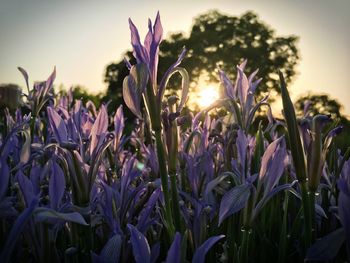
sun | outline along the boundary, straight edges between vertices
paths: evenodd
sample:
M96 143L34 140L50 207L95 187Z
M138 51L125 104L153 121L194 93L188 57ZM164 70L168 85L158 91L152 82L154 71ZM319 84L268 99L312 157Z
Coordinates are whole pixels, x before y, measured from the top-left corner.
M204 108L209 106L213 103L218 99L219 99L219 93L218 88L213 85L207 85L209 86L200 87L200 89L197 96L196 102L200 108Z

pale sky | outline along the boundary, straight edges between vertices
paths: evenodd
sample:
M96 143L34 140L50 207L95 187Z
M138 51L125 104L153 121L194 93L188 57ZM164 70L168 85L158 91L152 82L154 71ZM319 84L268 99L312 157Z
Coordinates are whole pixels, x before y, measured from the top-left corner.
M24 88L24 82L16 66L21 66L27 70L31 81L46 79L55 65L57 69L56 85L62 84L66 87L77 84L84 86L94 93L106 89L103 76L106 65L113 61L119 61L124 51L130 49L130 34L127 20L130 16L139 29L143 39L147 26L147 17L153 19L159 9L165 34L176 31L189 32L193 17L210 9L216 9L228 14L237 16L249 10L257 12L260 18L276 30L278 35L287 35L294 34L300 37L298 45L301 55L301 60L297 68L298 74L289 89L293 98L308 91L328 93L342 104L346 114L350 115L349 71L350 67L350 0L288 0L273 0L269 1L257 0L219 0L215 1L203 0L187 0L167 1L153 0L127 1L63 0L59 1L47 0L0 0L0 83L16 83Z

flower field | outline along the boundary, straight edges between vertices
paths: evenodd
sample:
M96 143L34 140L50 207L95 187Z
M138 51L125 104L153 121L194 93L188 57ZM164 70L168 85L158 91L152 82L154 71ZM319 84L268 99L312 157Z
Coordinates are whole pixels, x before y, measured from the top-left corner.
M335 147L333 140L343 129L327 115L310 116L306 105L303 118L297 119L282 73L279 73L284 119L277 119L272 115L267 96L259 101L255 96L255 91L261 81L258 71L245 73L246 61L237 66L236 80L230 80L222 69L218 71L224 96L205 109L195 114L185 114L183 110L189 95L190 76L180 62L186 58L186 47L163 76L158 76L158 54L163 32L159 13L153 24L149 21L149 29L143 43L133 22L129 20L133 53L137 63L133 65L125 61L130 73L123 82L123 99L138 121L130 136L123 131L127 120L123 114L123 107L109 109L108 103L96 108L92 102L84 103L70 94L59 96L54 91L55 69L46 81L31 84L28 74L23 68L18 68L24 78L28 91L24 106L15 110L7 109L1 113L0 150L0 262L135 262L140 263L163 262L296 262L313 261L344 262L350 258L350 150L343 152ZM180 96L165 96L169 81L176 73L182 77ZM267 110L267 121L256 124L256 118L261 109ZM228 113L224 116L211 116L211 110L221 108ZM108 109L115 112L109 116Z

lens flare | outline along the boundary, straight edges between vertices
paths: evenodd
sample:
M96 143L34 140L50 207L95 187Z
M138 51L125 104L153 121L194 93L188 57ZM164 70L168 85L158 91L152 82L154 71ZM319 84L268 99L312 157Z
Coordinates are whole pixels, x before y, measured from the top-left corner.
M218 99L219 99L219 93L218 88L212 85L207 85L209 86L202 87L198 93L197 102L197 103L200 108L204 108L209 106L213 103Z

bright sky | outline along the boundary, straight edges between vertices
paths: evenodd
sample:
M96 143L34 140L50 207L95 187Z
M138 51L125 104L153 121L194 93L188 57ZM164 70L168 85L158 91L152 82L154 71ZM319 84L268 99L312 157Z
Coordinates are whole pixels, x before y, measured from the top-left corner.
M350 31L350 0L289 0L247 0L243 1L231 0L192 0L163 1L159 0L120 1L70 0L53 1L49 0L0 0L0 83L16 83L24 87L24 82L16 66L21 66L27 70L31 80L45 80L55 65L57 69L56 85L63 84L66 88L77 83L96 93L106 88L103 82L104 69L107 64L120 59L123 52L130 48L130 38L127 18L131 17L140 30L142 38L146 32L148 16L154 19L157 10L160 11L165 34L175 31L189 32L193 17L212 8L233 15L239 15L250 9L258 13L261 19L276 29L278 35L294 34L300 36L299 47L302 59L297 69L299 73L294 82L289 88L294 98L308 91L328 93L343 104L346 113L350 115L350 94L349 90L350 76Z

